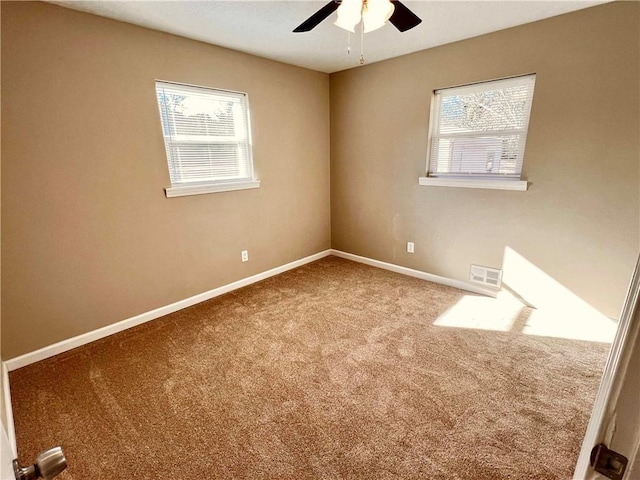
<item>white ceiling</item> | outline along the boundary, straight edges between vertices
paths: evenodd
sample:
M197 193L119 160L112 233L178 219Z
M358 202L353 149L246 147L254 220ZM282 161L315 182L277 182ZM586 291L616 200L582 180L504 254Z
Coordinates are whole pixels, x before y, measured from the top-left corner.
M59 5L186 37L322 72L330 73L359 66L360 41L358 35L351 35L351 54L347 55L347 32L333 25L335 13L309 33L292 33L293 29L329 1L238 1L87 1L52 1ZM603 3L609 0L546 1L534 0L487 1L483 0L451 1L436 0L420 1L403 0L404 4L424 21L412 30L400 34L391 24L365 35L364 52L367 64L565 13Z

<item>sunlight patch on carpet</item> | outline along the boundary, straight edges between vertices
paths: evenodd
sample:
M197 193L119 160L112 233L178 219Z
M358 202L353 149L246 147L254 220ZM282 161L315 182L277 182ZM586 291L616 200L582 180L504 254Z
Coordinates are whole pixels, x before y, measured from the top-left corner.
M435 320L434 325L438 326L521 333L527 335L541 336L606 343L612 343L619 322L606 316L517 252L506 246L503 263L503 287L494 298L468 294L463 296Z
M510 331L524 307L522 303L507 291L500 291L497 298L485 297L474 295L464 295L458 302L437 318L433 325L440 326L478 329L498 331Z

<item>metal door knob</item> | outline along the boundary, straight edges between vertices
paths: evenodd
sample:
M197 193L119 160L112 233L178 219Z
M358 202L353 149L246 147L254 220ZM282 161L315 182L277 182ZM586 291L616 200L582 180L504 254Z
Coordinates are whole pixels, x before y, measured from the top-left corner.
M62 472L67 466L66 459L61 447L54 447L39 454L34 464L27 467L20 467L17 459L13 461L14 471L16 480L35 480L39 478L46 480L52 479Z

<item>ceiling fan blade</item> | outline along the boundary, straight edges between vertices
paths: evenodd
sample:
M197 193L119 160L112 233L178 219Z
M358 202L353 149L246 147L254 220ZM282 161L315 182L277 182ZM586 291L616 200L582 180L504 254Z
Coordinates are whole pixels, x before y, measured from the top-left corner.
M325 19L339 7L339 2L332 0L306 20L300 25L293 30L293 32L307 32L313 29Z
M412 12L412 11L399 1L395 0L391 0L395 7L394 12L388 21L393 24L401 33L415 27L423 21Z

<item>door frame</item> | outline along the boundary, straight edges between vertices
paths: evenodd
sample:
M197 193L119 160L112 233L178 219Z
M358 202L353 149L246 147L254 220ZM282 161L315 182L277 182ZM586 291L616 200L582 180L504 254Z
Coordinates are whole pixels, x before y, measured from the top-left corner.
M634 348L640 348L636 341L640 327L640 309L638 304L640 296L640 256L639 256L627 291L618 326L605 366L603 374L577 462L573 478L575 480L583 480L597 477L590 464L590 456L592 448L599 443L610 444L612 439L616 405L621 387L624 381L628 363ZM633 459L629 459L632 464Z

